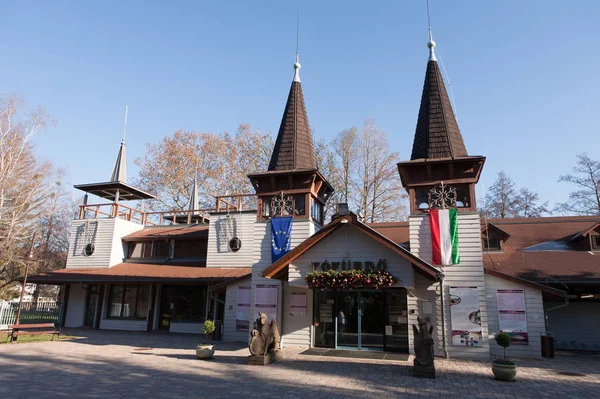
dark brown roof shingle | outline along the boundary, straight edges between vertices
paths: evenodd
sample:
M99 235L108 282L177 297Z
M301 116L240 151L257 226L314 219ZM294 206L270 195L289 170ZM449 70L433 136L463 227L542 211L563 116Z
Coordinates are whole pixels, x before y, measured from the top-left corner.
M268 171L277 171L301 169L317 169L317 165L312 134L309 123L305 106L301 83L294 80L291 86L282 120L268 169Z
M461 157L468 156L465 145L450 102L437 61L429 61L427 67L420 107L411 156L411 160L427 158L428 159L451 157Z

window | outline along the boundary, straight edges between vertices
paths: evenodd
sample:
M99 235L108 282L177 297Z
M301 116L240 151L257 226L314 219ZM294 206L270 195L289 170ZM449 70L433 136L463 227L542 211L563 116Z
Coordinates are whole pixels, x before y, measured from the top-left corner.
M323 205L319 202L316 199L312 198L311 203L311 216L313 220L317 223L321 225L323 224Z
M305 215L305 195L303 194L299 194L301 195L296 195L294 198L294 215Z
M207 244L206 240L176 240L174 247L174 258L205 258L206 256Z
M131 242L129 245L129 258L152 258L152 241L148 242Z
M167 258L169 257L170 247L170 243L167 241L160 240L162 241L153 241L153 257L156 258Z
M501 245L501 241L499 238L495 237L488 237L490 238L483 237L482 240L482 247L484 251L501 251L502 249Z
M600 234L596 234L598 235L592 235L592 249L596 250L600 250Z
M428 209L429 207L429 198L428 189L416 189L415 192L417 208L420 209Z
M204 288L192 286L163 286L161 301L161 314L167 315L171 321L203 321L205 318L205 306L206 292Z
M145 285L110 285L108 317L113 318L146 319L148 308L149 286Z

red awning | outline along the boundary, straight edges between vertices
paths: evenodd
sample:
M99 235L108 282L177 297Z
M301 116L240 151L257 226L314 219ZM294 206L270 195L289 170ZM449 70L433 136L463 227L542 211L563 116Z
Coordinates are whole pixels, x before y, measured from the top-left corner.
M84 269L78 268L63 269L28 277L28 282L44 284L85 283L205 283L217 282L219 283L246 277L251 275L251 268L217 268L178 266L156 264L122 263L106 269L100 269L88 268Z

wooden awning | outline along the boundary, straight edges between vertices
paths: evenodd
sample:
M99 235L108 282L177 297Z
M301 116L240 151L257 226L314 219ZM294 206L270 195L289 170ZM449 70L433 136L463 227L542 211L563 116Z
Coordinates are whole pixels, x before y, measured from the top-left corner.
M119 193L119 200L123 201L128 200L134 200L153 199L155 196L122 182L104 182L100 183L96 183L76 185L73 187L83 191L115 202L117 190Z

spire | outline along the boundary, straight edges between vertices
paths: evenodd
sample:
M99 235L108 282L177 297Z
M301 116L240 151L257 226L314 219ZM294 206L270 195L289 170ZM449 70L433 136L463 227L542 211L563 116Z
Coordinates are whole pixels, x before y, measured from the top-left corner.
M432 39L430 28L429 33L430 40L427 45L430 53L427 68L413 145L411 159L459 157L468 156L461 133L452 108L434 52L435 43Z
M121 144L115 163L110 179L110 182L126 182L126 155L125 140L123 137Z
M193 184L191 192L189 201L188 210L191 211L197 210L200 208L199 205L198 192L197 183L197 179L198 178L194 177Z
M296 53L296 61L294 65L295 73L288 97L278 134L268 169L270 171L277 171L301 169L317 169L317 165L312 135L308 120L299 74L299 70L301 66L298 61L298 53Z

